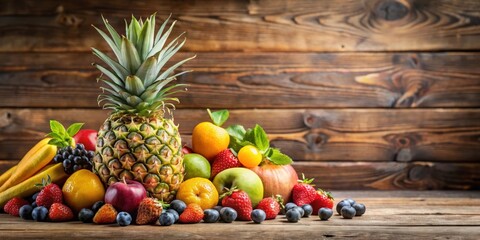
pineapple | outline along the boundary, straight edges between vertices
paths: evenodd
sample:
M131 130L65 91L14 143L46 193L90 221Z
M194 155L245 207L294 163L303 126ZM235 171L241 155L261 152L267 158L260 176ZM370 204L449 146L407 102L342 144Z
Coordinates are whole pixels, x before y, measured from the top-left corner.
M177 98L171 97L185 84L168 84L187 71L174 74L174 70L189 60L195 57L184 59L165 69L165 65L169 60L185 43L185 38L181 43L177 42L183 33L165 46L168 37L175 23L174 21L167 30L166 27L170 17L165 20L155 36L155 14L143 21L132 16L131 22L126 24L126 36L120 36L107 20L103 19L104 23L109 35L94 26L107 43L115 55L116 61L99 50L92 48L93 54L103 61L104 65L93 64L102 74L98 80L103 82L109 87L102 87L103 93L99 95L98 102L103 104L103 108L112 111L99 130L96 151L93 161L93 170L102 180L107 185L125 179L135 180L143 184L150 196L168 202L174 199L177 190L184 177L183 157L181 139L177 126L171 118L165 118L164 114L172 115L171 111L175 108L172 102L178 102Z

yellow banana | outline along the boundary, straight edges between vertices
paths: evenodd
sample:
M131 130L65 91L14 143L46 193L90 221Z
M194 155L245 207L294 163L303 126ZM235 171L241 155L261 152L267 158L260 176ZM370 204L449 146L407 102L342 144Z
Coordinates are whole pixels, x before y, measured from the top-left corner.
M42 140L33 147L22 159L18 164L16 169L4 184L0 188L0 193L17 184L27 179L32 176L45 166L52 160L55 155L57 151L57 146L48 144L50 137Z
M15 166L13 166L5 172L0 176L0 186L2 186L10 177L15 170L16 170L17 166L16 164Z
M10 188L5 191L0 193L0 206L2 209L6 202L15 197L25 198L33 194L39 190L39 188L35 186L35 184L42 183L42 179L46 179L50 176L52 183L62 184L68 177L64 170L62 163L58 163L56 164L50 165L44 170L22 182Z

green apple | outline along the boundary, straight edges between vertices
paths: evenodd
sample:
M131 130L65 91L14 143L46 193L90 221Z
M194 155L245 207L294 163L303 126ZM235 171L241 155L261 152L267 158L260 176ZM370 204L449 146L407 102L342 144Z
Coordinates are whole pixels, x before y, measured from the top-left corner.
M209 179L210 177L211 171L211 167L209 161L201 155L199 154L191 153L189 154L185 154L184 156L185 174L184 180L190 179L191 178L200 177Z
M224 193L226 188L231 188L235 186L239 189L243 190L248 194L250 198L252 203L252 207L256 207L256 206L263 198L264 189L262 181L258 175L254 172L246 168L236 167L238 168L230 168L223 171L217 174L214 179L213 183L219 193L220 194Z

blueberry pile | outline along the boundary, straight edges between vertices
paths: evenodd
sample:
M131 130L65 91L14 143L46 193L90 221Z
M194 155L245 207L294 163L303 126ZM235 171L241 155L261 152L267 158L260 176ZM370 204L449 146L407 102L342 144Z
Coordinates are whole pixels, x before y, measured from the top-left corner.
M302 218L309 218L313 211L312 205L307 204L301 206L297 206L294 202L290 202L286 204L284 209L286 218L288 222L297 222Z
M357 203L355 200L351 199L344 199L337 204L336 209L337 213L346 219L351 219L355 216L361 216L365 213L366 209L365 205L360 203Z
M85 169L92 170L92 160L95 152L86 150L83 144L79 143L74 149L70 146L58 150L57 154L54 158L54 162L59 163L63 163L64 169L67 174L71 174L81 169Z

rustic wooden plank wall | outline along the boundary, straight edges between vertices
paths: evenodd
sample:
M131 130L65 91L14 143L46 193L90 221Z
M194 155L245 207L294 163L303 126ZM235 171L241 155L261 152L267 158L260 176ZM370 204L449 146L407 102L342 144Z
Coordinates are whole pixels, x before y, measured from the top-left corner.
M189 141L192 128L198 122L207 119L205 108L227 108L231 110L231 118L227 124L235 122L251 126L255 123L263 124L275 144L294 158L296 170L316 178L316 183L327 189L480 189L480 0L381 0L239 1L235 0L185 1L63 1L5 0L0 2L0 172L19 160L27 150L48 131L48 119L57 119L66 123L84 121L87 128L97 128L108 114L95 103L100 91L95 79L99 74L89 63L96 61L90 52L91 45L106 51L106 46L90 24L102 26L101 13L116 27L123 26L123 18L148 15L156 11L158 20L163 20L172 12L172 18L178 21L175 33L187 31L188 40L180 57L198 55L183 68L194 69L193 73L179 78L180 82L190 84L189 91L180 95L181 102L175 114L185 141Z

